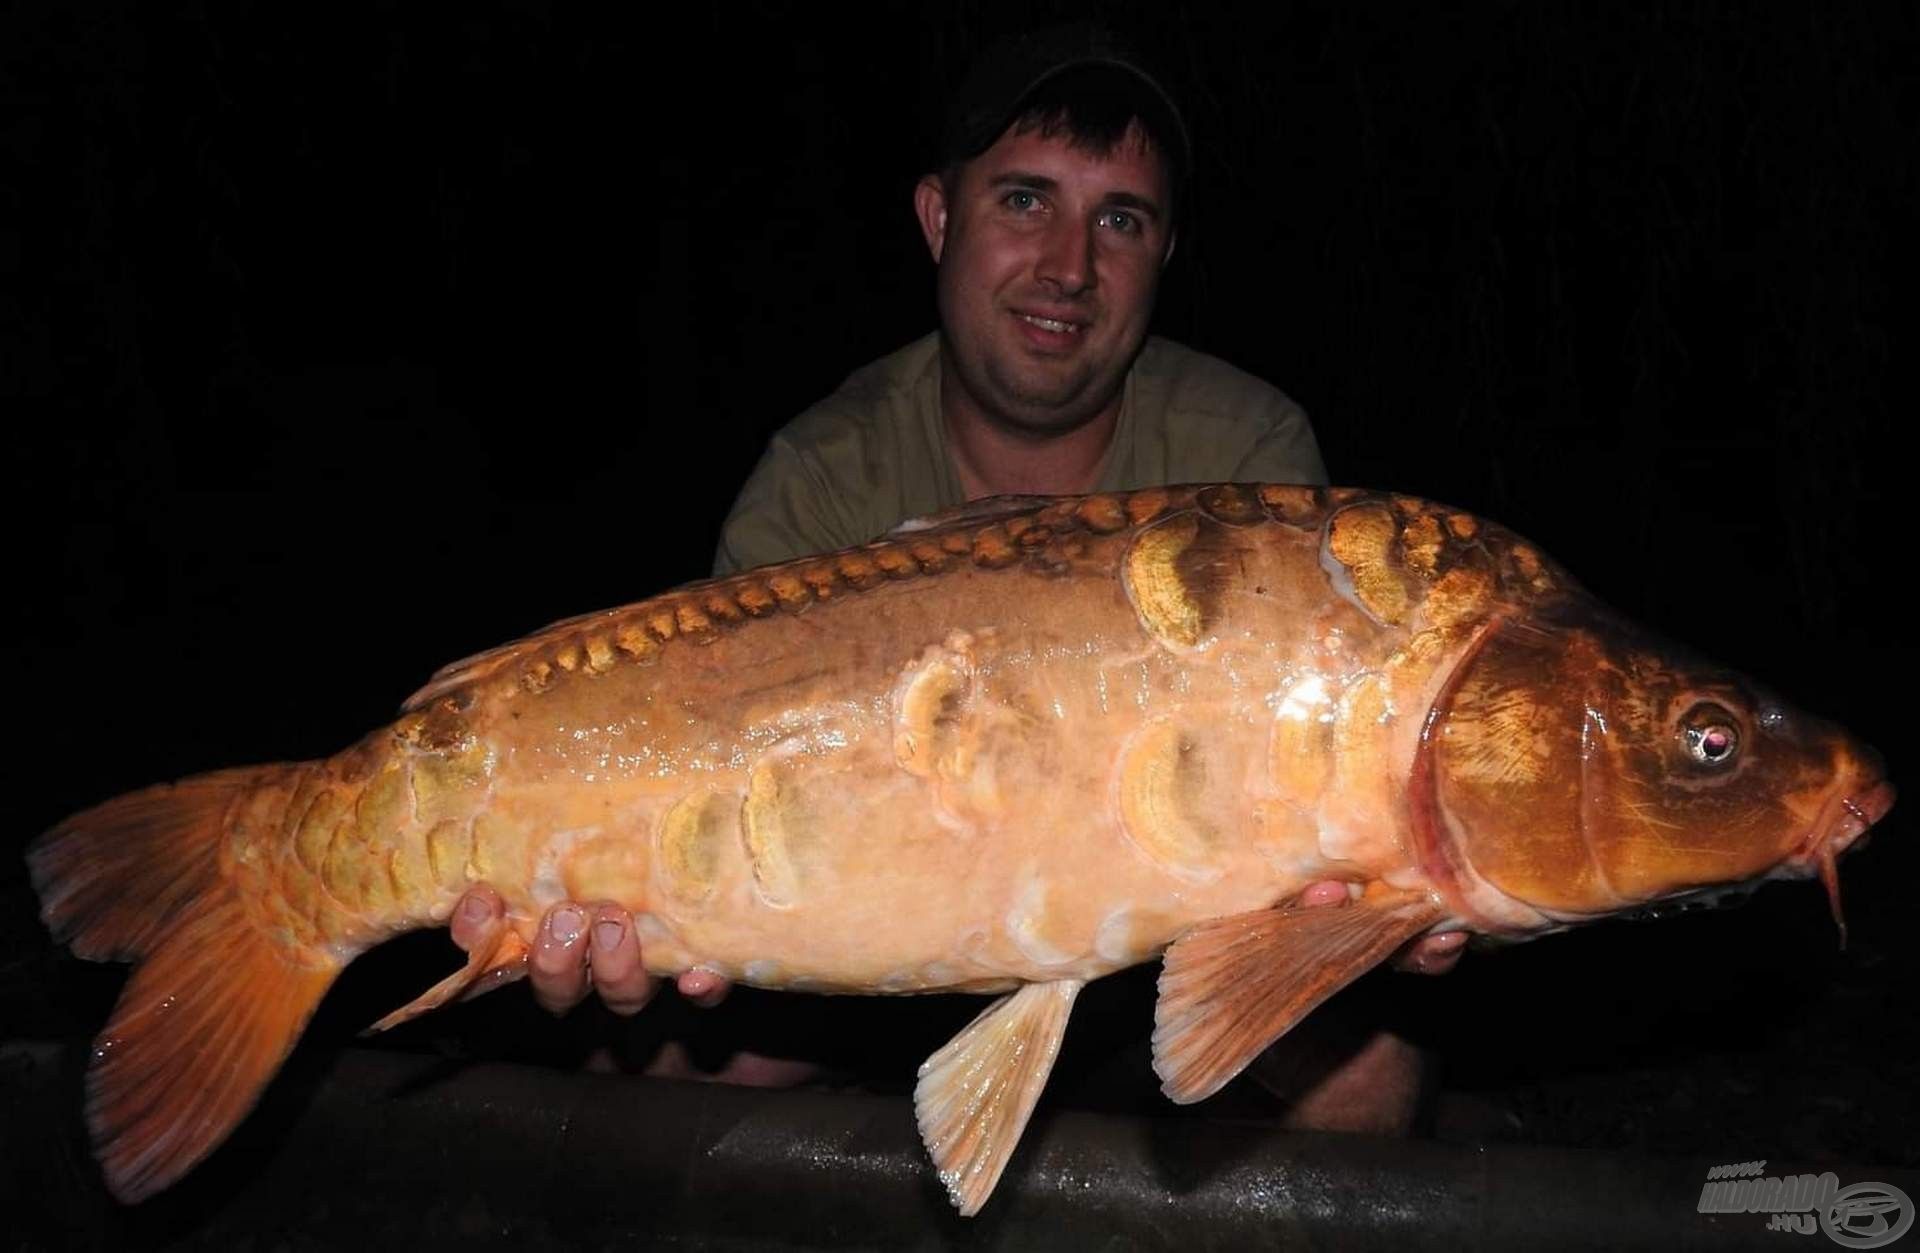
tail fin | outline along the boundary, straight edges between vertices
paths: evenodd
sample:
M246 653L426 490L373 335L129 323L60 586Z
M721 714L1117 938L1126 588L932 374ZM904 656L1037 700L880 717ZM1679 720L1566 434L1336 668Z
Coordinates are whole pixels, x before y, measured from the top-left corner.
M221 870L221 840L236 803L260 787L275 785L297 766L267 766L218 772L121 796L68 819L36 841L27 857L48 928L82 958L138 962L94 1050L87 1083L87 1118L108 1188L121 1202L134 1203L172 1184L214 1149L244 1117L285 1058L341 967L303 964L249 921L237 890Z

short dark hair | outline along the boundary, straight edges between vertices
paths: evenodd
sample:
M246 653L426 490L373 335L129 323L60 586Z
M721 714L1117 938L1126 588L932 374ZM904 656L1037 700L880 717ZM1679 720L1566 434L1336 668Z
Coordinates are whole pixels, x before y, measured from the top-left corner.
M995 48L976 65L950 106L938 168L949 183L962 164L979 156L1009 132L1036 132L1047 139L1064 134L1072 146L1101 158L1111 153L1136 125L1165 164L1175 217L1184 198L1191 164L1190 143L1185 123L1173 98L1133 52L1102 28L1081 25L1050 29Z

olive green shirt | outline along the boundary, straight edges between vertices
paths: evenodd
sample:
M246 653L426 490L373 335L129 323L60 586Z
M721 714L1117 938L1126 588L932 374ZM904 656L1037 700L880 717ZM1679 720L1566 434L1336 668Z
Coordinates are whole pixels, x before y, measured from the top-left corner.
M718 574L867 543L903 522L967 503L948 450L941 410L939 333L935 332L855 372L833 393L777 432L737 498L723 527L714 565ZM1116 491L1163 484L1224 481L1325 484L1328 479L1305 412L1275 388L1221 360L1151 336L1128 372L1112 445L1097 490Z

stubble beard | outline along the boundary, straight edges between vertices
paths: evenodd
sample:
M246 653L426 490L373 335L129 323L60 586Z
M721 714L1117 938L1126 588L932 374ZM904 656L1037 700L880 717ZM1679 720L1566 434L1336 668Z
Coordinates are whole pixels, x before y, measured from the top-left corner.
M1063 371L1023 370L1020 363L1009 365L989 359L984 365L988 396L977 395L989 417L1009 432L1041 438L1063 434L1083 426L1097 415L1112 397L1101 394L1092 366L1077 362Z
M1081 358L1029 360L1023 345L949 341L948 352L957 380L985 420L1004 432L1038 442L1069 433L1095 419L1113 400L1125 377L1125 369L1102 372L1097 363Z

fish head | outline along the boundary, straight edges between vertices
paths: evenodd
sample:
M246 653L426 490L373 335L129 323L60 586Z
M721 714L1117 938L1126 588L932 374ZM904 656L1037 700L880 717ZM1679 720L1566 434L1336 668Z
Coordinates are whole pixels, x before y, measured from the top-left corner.
M1800 712L1751 680L1667 644L1582 597L1541 612L1492 619L1469 644L1426 720L1414 809L1439 880L1469 915L1492 919L1491 931L1528 932L1674 902L1703 900L1771 878L1823 878L1844 940L1835 860L1889 810L1895 796L1878 753L1831 722Z

